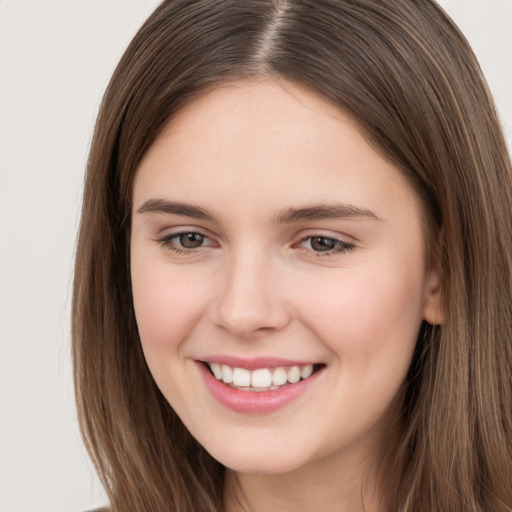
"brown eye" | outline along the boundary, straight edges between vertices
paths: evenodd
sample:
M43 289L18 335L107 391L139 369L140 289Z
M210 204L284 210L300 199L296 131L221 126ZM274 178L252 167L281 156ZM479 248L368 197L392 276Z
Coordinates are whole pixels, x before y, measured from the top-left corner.
M176 254L185 255L194 255L196 250L202 250L217 246L209 237L199 232L191 231L183 231L177 233L166 235L161 238L156 240L161 246L163 248Z
M311 237L310 241L311 247L314 251L323 252L332 250L336 248L339 243L337 240L331 238L325 237Z
M202 234L198 233L191 232L189 233L183 233L179 235L179 243L183 248L190 249L194 249L202 246L205 238Z
M353 243L335 238L323 236L310 236L302 239L301 244L302 247L311 251L317 256L327 256L344 253L355 249L355 245Z

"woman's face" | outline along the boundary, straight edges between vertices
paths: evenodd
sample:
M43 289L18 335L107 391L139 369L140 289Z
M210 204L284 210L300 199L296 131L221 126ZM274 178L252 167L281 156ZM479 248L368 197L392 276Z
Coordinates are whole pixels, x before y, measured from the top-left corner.
M425 243L419 206L416 195L397 169L373 150L349 117L316 95L289 82L238 82L207 92L175 115L144 157L135 180L131 243L131 271L135 311L144 353L157 385L195 438L221 463L237 471L256 473L281 473L327 461L334 464L360 464L378 448L391 404L406 376L422 319L433 320L438 306L437 277L426 272Z

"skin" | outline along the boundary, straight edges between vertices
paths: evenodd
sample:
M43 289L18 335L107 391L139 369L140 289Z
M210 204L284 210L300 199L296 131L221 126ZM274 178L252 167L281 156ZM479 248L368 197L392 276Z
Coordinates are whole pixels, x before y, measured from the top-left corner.
M227 470L225 511L242 511L241 505L252 512L358 510L378 511L378 486L372 475L376 454L388 435L395 401L408 369L422 319L436 323L439 310L439 286L437 273L426 269L426 251L419 201L399 171L372 148L349 117L317 95L292 83L265 80L229 84L199 96L173 117L142 160L134 185L131 249L131 268L134 304L144 353L156 383L192 434ZM218 354L242 357L279 357L325 364L323 371L305 393L278 411L264 414L237 413L218 403L207 391L196 362ZM343 204L365 211L365 215L293 219L281 224L275 219L289 208L305 208L317 205ZM180 201L208 210L214 218L157 211L143 211L151 200ZM184 249L175 233L194 232L204 235L196 249ZM313 237L326 237L345 250L322 252Z

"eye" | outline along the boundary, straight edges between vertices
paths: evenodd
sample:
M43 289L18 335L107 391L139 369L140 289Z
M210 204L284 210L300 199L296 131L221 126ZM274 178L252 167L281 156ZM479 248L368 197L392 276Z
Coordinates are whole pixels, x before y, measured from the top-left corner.
M183 248L190 249L194 249L202 246L204 242L205 238L203 234L192 232L188 233L182 233L174 237L179 243Z
M330 255L347 252L354 249L355 245L351 243L331 237L321 236L308 236L301 240L300 246L315 252L318 256L323 255L327 256Z
M213 245L213 241L203 234L198 232L190 231L185 231L187 232L174 233L163 237L157 240L162 246L177 253L182 253L191 252L202 247Z

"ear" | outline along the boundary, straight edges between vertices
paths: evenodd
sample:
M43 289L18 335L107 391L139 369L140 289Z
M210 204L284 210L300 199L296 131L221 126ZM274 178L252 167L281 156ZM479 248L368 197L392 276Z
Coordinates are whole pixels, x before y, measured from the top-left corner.
M432 325L436 325L444 323L445 318L445 314L443 301L441 273L437 268L429 271L426 282L425 299L423 314L423 319L428 323Z

